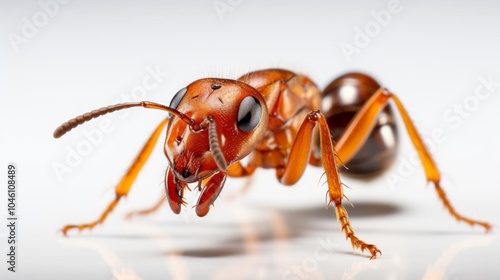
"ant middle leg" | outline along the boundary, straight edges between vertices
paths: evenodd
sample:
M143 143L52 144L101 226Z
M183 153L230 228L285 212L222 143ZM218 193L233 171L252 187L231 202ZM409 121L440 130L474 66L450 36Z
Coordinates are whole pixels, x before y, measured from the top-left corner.
M328 205L334 204L337 219L340 224L341 231L345 234L346 238L350 240L353 247L362 251L367 250L371 253L371 259L376 258L381 252L375 245L367 243L357 237L355 233L348 217L347 211L342 204L342 200L344 196L340 179L335 151L333 145L331 134L327 123L323 114L318 111L314 111L309 113L303 122L298 132L292 147L285 167L277 170L277 176L280 182L286 185L291 185L297 182L303 174L307 164L312 156L311 152L314 136L316 126L319 126L321 160L324 168L327 180L329 197L330 201Z

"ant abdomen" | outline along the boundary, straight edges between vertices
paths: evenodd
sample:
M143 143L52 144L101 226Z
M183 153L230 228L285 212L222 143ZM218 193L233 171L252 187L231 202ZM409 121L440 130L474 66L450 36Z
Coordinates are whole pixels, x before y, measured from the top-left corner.
M381 87L372 77L359 73L348 73L336 79L329 84L323 92L322 105L322 111L326 118L334 140L337 141L340 137L349 123L367 100ZM383 110L378 117L372 132L365 143L351 160L344 162L348 169L343 171L344 174L357 175L363 175L378 174L388 168L394 161L397 153L398 141L398 132L392 108L389 104Z

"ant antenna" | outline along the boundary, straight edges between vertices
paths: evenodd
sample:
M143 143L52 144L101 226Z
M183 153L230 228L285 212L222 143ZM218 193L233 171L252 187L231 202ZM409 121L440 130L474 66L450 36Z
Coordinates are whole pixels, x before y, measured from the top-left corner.
M57 127L53 134L53 138L59 138L74 128L84 123L93 119L112 112L116 111L130 108L135 107L143 107L149 109L156 109L166 111L178 117L189 125L194 125L194 120L188 117L182 113L174 109L164 105L152 102L146 101L138 102L123 103L112 105L98 109L92 111L78 116L68 121Z
M225 172L227 172L227 163L221 150L217 135L215 121L211 116L208 117L209 125L209 140L210 150L217 165L220 171Z

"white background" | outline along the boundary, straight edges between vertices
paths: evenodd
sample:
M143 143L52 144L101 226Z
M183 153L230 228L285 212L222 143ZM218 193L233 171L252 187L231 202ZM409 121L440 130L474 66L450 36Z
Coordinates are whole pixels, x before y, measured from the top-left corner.
M64 239L57 231L65 224L87 222L97 217L113 197L113 189L154 127L165 115L161 112L136 109L106 117L113 127L70 172L57 176L53 165L66 164L67 152L88 140L84 134L99 128L100 119L82 126L60 139L52 139L52 131L62 122L81 113L123 100L123 96L131 100L151 67L167 74L153 89L146 91L144 99L167 104L176 91L196 79L209 76L236 78L245 72L270 67L282 67L308 75L322 88L334 78L348 71L362 71L370 74L400 97L424 138L431 138L435 128L444 131L445 140L433 145L432 152L443 174L443 186L454 206L464 215L500 224L498 199L500 194L498 171L500 152L499 118L500 86L495 86L487 97L480 100L473 96L481 78L500 81L498 28L500 7L496 1L400 1L398 13L392 15L388 23L373 32L366 46L356 45L357 28L363 30L376 22L372 13L387 9L389 1L267 1L106 1L72 1L63 5L27 36L23 35L23 26L45 13L39 1L2 1L0 5L0 136L0 175L4 173L0 190L0 215L6 224L7 162L15 162L18 167L18 273L8 272L5 261L7 228L0 225L0 276L4 279L322 279L500 279L499 228L486 235L481 229L458 223L445 211L431 186L427 186L423 171L409 162L413 152L406 135L402 132L400 156L390 172L372 180L345 178L346 194L356 207L346 206L357 234L368 242L375 243L384 253L380 259L370 261L366 254L354 253L340 232L332 210L324 210L325 186L318 184L322 169L310 168L296 187L281 187L272 172L260 171L253 178L251 189L243 195L238 194L245 180L229 180L220 198L207 217L199 219L186 208L177 217L165 206L155 215L126 222L123 218L127 211L151 205L163 193L162 177L167 164L159 145L138 179L128 198L120 204L103 226ZM340 50L345 43L359 48L359 52L348 57ZM453 112L454 106L466 106L463 118ZM217 12L215 7L225 2L230 9ZM191 206L196 197L194 193L186 195ZM12 43L13 38L24 38L23 44Z

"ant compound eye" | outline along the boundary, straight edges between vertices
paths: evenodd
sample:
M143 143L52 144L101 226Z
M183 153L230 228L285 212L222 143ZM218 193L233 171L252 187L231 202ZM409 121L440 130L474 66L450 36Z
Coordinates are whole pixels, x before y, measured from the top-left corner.
M248 132L255 128L259 123L261 118L262 112L262 108L260 102L256 98L251 96L246 96L240 104L238 111L237 125L239 129L245 132Z
M173 109L177 109L178 106L180 102L184 96L187 91L187 88L183 88L176 93L172 99L170 104L169 107Z

